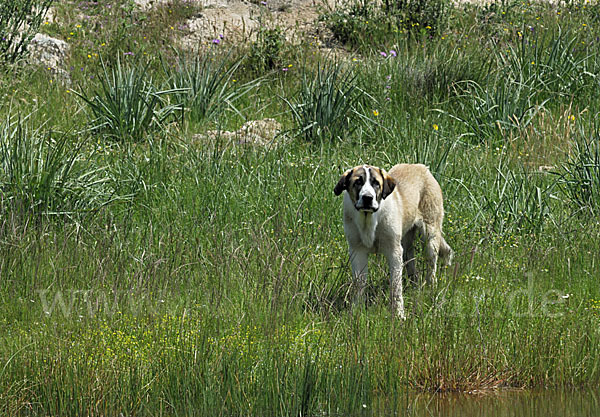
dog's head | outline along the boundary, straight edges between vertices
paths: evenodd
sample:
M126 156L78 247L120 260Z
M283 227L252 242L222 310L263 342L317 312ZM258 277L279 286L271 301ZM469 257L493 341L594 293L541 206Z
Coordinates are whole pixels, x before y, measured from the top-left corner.
M382 200L392 193L396 185L394 179L383 170L379 168L367 165L351 168L343 174L334 189L335 195L340 195L345 189L353 203L356 210L367 212L376 212L379 208Z

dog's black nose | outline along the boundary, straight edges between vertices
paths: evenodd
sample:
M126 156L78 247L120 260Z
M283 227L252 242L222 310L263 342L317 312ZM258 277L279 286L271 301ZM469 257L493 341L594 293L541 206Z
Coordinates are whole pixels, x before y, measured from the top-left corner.
M373 201L373 197L369 195L364 195L363 197L362 195L363 204L364 206L369 207L371 206Z

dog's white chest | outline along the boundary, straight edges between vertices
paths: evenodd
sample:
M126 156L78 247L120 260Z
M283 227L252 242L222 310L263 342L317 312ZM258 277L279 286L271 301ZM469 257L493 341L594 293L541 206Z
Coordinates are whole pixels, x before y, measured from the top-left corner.
M376 250L377 230L378 225L381 219L381 210L374 213L358 211L354 208L350 200L346 195L345 208L345 219L344 226L347 238L350 244L358 241L366 248L374 251Z
M354 220L358 223L357 226L357 230L364 246L368 248L373 248L375 244L376 235L377 219L375 213L362 213L358 212L359 216Z

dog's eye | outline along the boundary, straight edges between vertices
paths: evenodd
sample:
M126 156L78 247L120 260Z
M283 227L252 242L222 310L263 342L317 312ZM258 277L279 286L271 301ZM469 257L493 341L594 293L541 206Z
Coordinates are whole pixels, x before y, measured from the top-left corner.
M361 177L360 177L356 179L355 184L358 186L362 186L364 182L363 178Z
M376 189L380 186L378 182L375 180L371 182L373 188Z

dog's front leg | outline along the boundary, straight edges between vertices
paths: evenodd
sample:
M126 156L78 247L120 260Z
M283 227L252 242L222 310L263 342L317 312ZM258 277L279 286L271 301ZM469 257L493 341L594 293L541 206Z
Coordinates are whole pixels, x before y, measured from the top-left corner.
M349 250L350 251L350 258L352 270L353 283L356 290L354 300L354 305L360 305L364 304L364 293L368 277L368 252L362 249Z
M403 259L403 250L401 244L389 249L385 254L388 262L390 273L390 292L392 312L402 319L405 319L405 315L403 297L402 277Z

